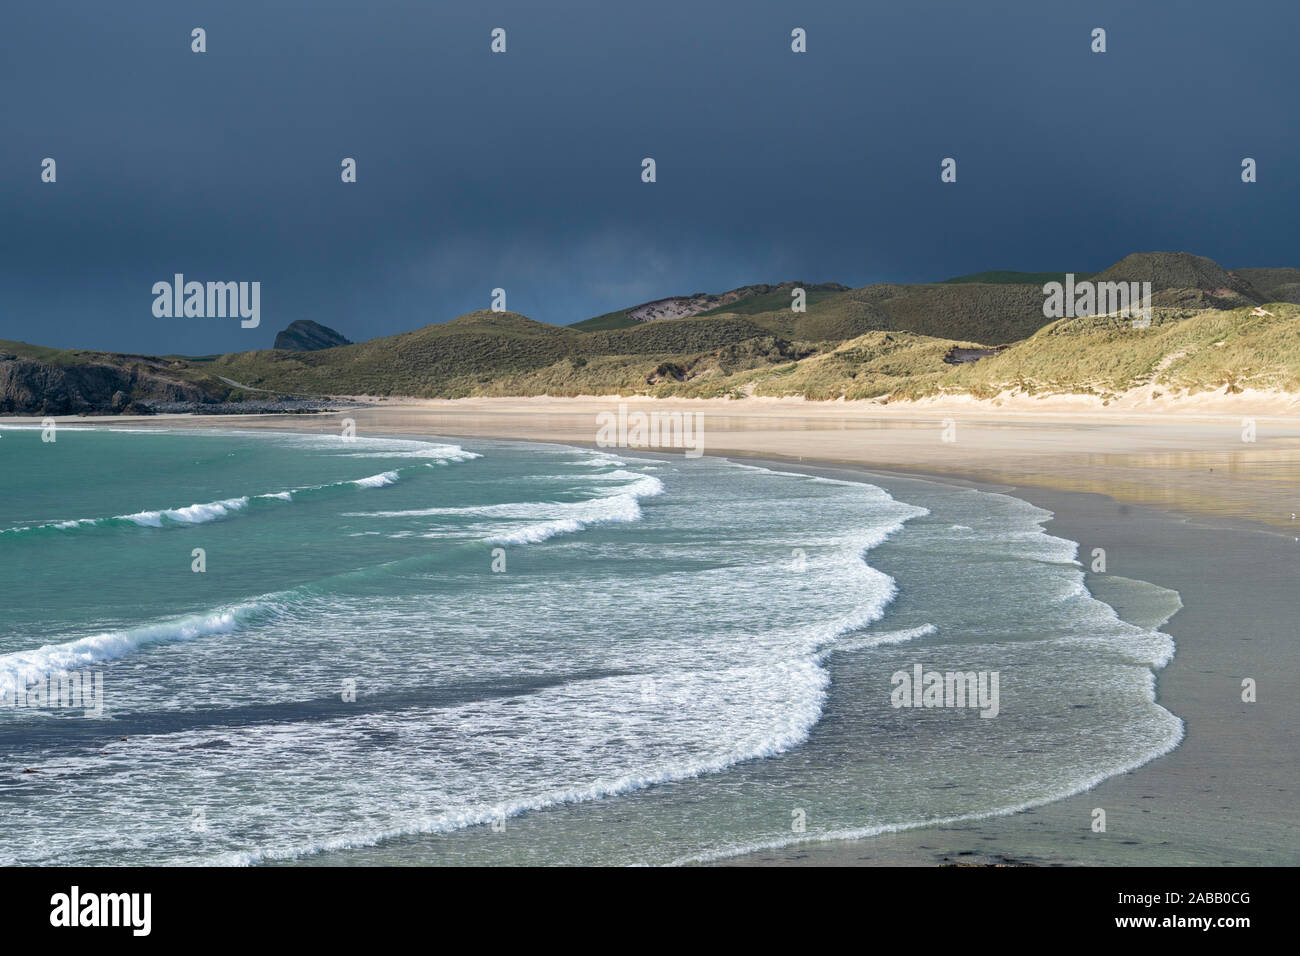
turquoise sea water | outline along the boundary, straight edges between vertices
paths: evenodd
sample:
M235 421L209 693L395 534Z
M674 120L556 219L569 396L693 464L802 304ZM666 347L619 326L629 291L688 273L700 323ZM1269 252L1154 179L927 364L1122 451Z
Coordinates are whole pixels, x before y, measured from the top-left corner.
M474 440L356 439L262 432L63 428L51 444L36 430L0 426L0 706L62 674L100 675L102 714L60 705L0 707L0 863L668 863L715 858L754 848L1000 812L1057 798L1168 751L1181 739L1181 722L1155 702L1153 673L1173 655L1172 641L1154 628L1177 608L1177 596L1139 583L1152 619L1130 625L1087 591L1074 544L1042 533L1046 513L1013 498L918 482L896 496L870 483L794 475L722 461ZM914 668L999 673L999 715L986 720L973 708L893 708L890 675Z

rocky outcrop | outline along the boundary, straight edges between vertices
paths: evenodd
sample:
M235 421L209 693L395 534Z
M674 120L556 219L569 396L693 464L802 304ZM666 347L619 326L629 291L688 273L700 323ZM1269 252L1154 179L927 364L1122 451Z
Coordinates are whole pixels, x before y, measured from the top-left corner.
M148 414L152 410L150 402L180 402L194 404L208 404L219 400L197 385L170 379L138 366L119 366L97 363L62 365L11 355L7 357L0 356L0 415Z
M340 346L353 344L350 340L333 330L311 320L296 320L277 335L274 344L275 350L306 351L315 351Z
M776 285L760 284L741 287L719 294L699 293L688 296L676 296L645 303L625 310L626 316L637 321L647 321L687 317L735 303L757 296L779 293L787 294L797 286L808 292L839 292L848 291L848 287L835 283L812 284L789 282Z

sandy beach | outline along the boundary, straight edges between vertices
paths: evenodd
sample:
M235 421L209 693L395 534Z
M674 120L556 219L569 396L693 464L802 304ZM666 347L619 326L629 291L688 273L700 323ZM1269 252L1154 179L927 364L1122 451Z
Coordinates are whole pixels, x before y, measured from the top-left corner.
M1054 513L1046 531L1079 543L1080 560L1104 547L1107 574L1089 574L1088 588L1107 601L1109 575L1142 580L1179 592L1184 608L1162 628L1178 643L1174 661L1157 675L1159 702L1186 722L1186 738L1174 752L1079 795L1026 812L851 841L808 843L725 862L752 864L916 864L1021 862L1035 864L1295 864L1300 861L1296 791L1300 752L1295 736L1297 687L1294 587L1300 576L1300 419L1283 403L1233 401L1207 401L1173 414L1128 408L1001 408L974 402L886 408L842 403L666 402L608 399L389 401L323 415L76 419L83 423L286 429L339 433L343 419L353 418L358 435L469 436L592 445L597 437L596 416L623 401L633 409L701 414L704 453L879 484L904 501L910 481L940 481L1014 495ZM1242 702L1242 679L1258 681L1258 702ZM1089 829L1094 807L1107 811L1106 833Z

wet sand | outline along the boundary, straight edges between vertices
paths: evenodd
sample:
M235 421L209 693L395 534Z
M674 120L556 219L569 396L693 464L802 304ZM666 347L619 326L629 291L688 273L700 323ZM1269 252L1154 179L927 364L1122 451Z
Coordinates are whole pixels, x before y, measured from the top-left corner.
M1185 606L1163 628L1178 644L1174 660L1157 675L1157 700L1185 721L1186 737L1175 751L1131 772L1110 778L1088 792L1018 814L876 836L869 839L798 845L727 861L745 865L920 865L1017 862L1038 865L1297 865L1300 861L1300 746L1296 736L1300 670L1297 666L1296 586L1300 583L1300 541L1265 525L1238 519L1177 514L1123 503L1104 495L971 482L982 490L1012 494L1055 513L1045 530L1078 543L1086 567L1094 547L1106 549L1107 574L1139 579L1178 591ZM866 477L906 500L906 482L854 468L794 468L837 478ZM1088 573L1087 586L1096 595L1110 601L1103 575ZM1258 701L1252 704L1241 700L1243 677L1258 681ZM1106 810L1106 832L1092 832L1093 809Z

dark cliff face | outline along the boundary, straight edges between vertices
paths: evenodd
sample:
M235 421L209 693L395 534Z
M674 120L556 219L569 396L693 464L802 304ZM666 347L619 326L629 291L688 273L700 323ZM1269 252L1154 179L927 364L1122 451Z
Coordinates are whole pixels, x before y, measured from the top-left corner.
M277 335L274 346L276 350L312 351L353 344L350 340L333 330L310 320L296 320Z
M151 411L144 401L209 403L216 400L195 385L171 380L135 367L123 367L101 364L62 366L30 359L0 356L0 415L139 414Z

